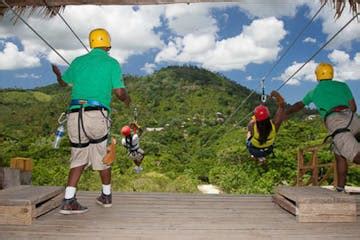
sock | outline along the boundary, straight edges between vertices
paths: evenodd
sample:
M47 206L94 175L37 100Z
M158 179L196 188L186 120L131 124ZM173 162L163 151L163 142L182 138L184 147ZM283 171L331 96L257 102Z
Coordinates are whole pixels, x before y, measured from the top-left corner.
M102 185L102 190L103 194L108 195L112 194L111 193L111 184L107 185L102 184L104 185Z
M76 188L71 186L67 186L65 190L65 199L70 199L75 197L76 189Z

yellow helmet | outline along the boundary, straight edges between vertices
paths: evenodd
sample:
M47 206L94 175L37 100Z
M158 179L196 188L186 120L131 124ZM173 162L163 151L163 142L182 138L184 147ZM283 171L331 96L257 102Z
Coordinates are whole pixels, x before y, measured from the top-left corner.
M316 77L318 81L323 80L333 79L334 73L333 66L331 64L327 63L319 63L315 71Z
M100 28L99 28L92 30L89 35L90 48L107 47L111 47L111 41L109 33L104 29Z

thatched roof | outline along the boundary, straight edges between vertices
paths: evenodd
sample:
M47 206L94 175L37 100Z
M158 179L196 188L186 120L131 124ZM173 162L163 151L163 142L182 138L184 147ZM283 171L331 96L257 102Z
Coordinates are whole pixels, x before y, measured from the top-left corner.
M0 0L0 15L2 15L8 10L6 6L3 2L4 1L10 6L20 13L26 9L30 9L41 8L44 10L44 16L51 16L62 8L68 5L140 5L161 4L184 3L214 2L240 2L243 0ZM340 17L346 5L349 4L353 13L357 14L360 6L360 0L328 0L329 4L331 4L335 10L335 16ZM323 2L327 0L319 0Z

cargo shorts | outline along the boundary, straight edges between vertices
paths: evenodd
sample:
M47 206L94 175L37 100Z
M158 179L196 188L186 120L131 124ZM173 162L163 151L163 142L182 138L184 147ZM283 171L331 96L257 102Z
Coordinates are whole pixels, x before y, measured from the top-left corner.
M349 126L350 132L343 132L336 135L333 139L334 146L333 150L335 154L340 155L350 161L353 161L355 157L360 151L360 144L355 137L356 135L360 134L360 121L355 112L353 118ZM326 119L325 125L328 130L329 134L331 134L337 129L341 128L345 128L349 123L351 119L352 112L348 109L340 112L336 112L329 115Z
M107 152L107 139L99 143L92 143L85 147L81 148L71 147L70 169L84 165L88 166L92 165L93 170L104 170L110 167L102 162L103 159ZM85 143L89 142L89 138L94 139L98 139L104 137L108 132L110 128L111 123L107 111L100 110L86 111L82 110L82 116L84 129L82 127L80 123L80 137L81 143ZM79 112L68 113L67 127L68 131L69 140L74 143L79 143ZM84 128L86 133L85 135Z

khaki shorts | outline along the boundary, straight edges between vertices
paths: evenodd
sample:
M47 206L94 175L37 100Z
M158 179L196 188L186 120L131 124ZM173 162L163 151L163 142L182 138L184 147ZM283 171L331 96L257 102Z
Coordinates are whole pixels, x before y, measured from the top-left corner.
M352 131L340 133L335 136L333 140L334 144L334 152L338 155L344 156L347 160L353 161L355 157L360 151L360 143L356 140L355 135L360 134L360 121L356 114L354 114L353 118L349 127L348 128ZM334 132L337 129L341 128L345 128L349 123L352 114L350 110L344 110L344 111L333 113L327 117L325 124L330 134Z
M110 167L102 163L102 161L107 152L107 140L96 144L90 144L86 147L82 148L71 147L71 160L70 168L78 167L84 165L92 165L93 170L104 170ZM97 139L102 137L106 135L110 127L110 120L106 119L103 115L100 110L95 110L91 111L83 111L83 123L85 131L87 135L86 137L85 133L80 125L80 135L81 143L85 143L89 142L89 137L92 139ZM67 125L69 140L74 143L79 143L78 119L79 113L77 112L67 114L68 116ZM109 114L105 111L102 111L106 117Z

